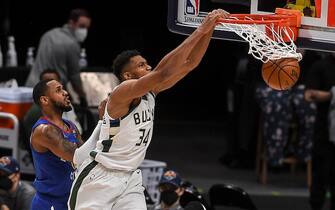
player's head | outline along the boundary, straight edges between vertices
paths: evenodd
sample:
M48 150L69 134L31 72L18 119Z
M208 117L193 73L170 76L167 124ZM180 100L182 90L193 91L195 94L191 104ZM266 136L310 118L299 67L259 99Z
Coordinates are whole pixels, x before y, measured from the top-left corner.
M59 82L55 80L41 80L40 82L36 84L33 90L33 96L34 102L38 105L45 111L50 109L57 112L66 112L72 110L71 104L68 92L64 89L60 82Z
M150 72L152 68L137 50L127 50L122 52L114 59L113 64L113 69L114 73L118 78L121 82L125 80L132 79L137 79L145 75Z
M68 23L70 27L73 31L76 38L79 42L83 42L86 38L88 31L89 28L91 24L91 18L88 12L84 9L78 9L73 9L70 13L68 21Z
M53 80L60 81L60 76L58 72L56 70L52 69L45 69L40 75L40 80Z

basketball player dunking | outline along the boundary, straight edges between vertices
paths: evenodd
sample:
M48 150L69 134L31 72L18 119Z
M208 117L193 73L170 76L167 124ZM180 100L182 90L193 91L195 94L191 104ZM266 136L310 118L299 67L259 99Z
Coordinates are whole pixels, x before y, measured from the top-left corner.
M73 186L68 204L70 209L108 210L112 209L123 210L147 210L143 190L141 172L138 168L145 157L146 150L151 140L153 128L155 97L158 93L171 87L198 66L208 47L213 32L219 18L226 18L229 14L225 11L220 9L210 12L199 27L179 46L164 57L153 71L144 58L136 51L124 51L117 56L113 64L114 71L122 83L114 89L108 99L99 138L96 149L90 153L91 159L86 160L79 169Z

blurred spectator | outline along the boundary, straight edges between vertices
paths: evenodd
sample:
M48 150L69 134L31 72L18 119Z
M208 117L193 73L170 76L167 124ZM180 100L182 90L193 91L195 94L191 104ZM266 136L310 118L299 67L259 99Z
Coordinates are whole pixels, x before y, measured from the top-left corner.
M259 69L261 68L261 62L250 56L248 57L242 57L239 61L236 70L233 89L234 93L234 106L232 120L232 126L233 136L228 139L226 153L222 155L219 159L220 162L230 168L252 168L254 164L255 150L256 146L258 117L259 113L259 109L254 96L256 87L260 80L263 82L261 76ZM244 49L245 53L247 54L248 49Z
M305 96L306 101L312 101L317 102L317 111L314 136L313 141L312 161L313 165L312 170L312 185L310 191L310 203L313 210L321 210L325 201L327 190L330 190L331 198L331 209L335 210L335 184L334 180L335 172L334 168L335 160L335 147L334 143L330 141L329 130L329 114L331 94L330 93L331 88L335 85L335 73L334 69L335 63L335 54L329 54L323 53L323 58L313 64L307 78Z
M35 189L30 185L20 180L20 168L18 162L12 157L5 156L0 158L0 198L1 210L6 210L6 208L12 210L29 210L31 205L32 199L35 193Z
M0 199L0 210L9 210L8 206L6 205L1 196Z
M189 209L193 209L195 210L199 208L192 208L195 207L202 206L204 210L209 208L209 206L202 196L199 192L197 188L189 182L182 180L178 173L172 170L166 170L162 176L158 186L160 191L160 204L155 207L155 210L168 210Z
M48 31L43 35L40 41L35 62L26 81L26 86L33 87L39 80L39 75L46 69L56 69L59 73L63 85L65 85L70 81L80 100L80 104L85 107L87 106L87 102L84 90L83 91L82 82L80 76L80 68L79 64L80 54L80 42L83 42L86 38L91 22L90 16L86 10L80 9L75 9L71 11L67 24L66 24L61 28L55 28Z
M316 108L315 104L304 100L305 82L305 75L311 62L313 62L316 58L316 54L311 51L301 51L303 54L303 59L300 63L301 74L297 83L291 89L284 91L280 91L274 90L269 87L263 82L259 84L256 90L256 98L262 111L262 133L265 145L268 163L272 166L276 167L280 166L285 162L289 163L294 162L297 160L306 162L311 160L312 141L314 126L316 112ZM297 122L298 136L297 142L292 142L288 145L290 130L290 125L293 121Z

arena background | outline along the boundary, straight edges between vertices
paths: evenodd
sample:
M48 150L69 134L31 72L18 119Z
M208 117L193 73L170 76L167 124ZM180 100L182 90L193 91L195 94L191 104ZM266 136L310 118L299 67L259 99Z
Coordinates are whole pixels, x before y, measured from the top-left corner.
M61 26L66 20L70 9L77 7L83 7L90 11L92 18L92 26L89 32L88 37L83 46L87 49L87 53L89 66L99 66L110 67L113 59L122 49L136 49L140 50L152 66L156 65L163 56L174 48L185 39L185 36L174 34L168 30L166 25L167 13L167 0L153 1L91 1L87 0L75 1L33 1L3 0L0 4L0 37L2 50L6 53L8 35L15 35L19 64L24 66L27 48L31 46L37 48L39 39L44 32L56 26ZM234 84L235 66L239 56L245 54L245 51L241 51L241 47L247 46L243 43L213 40L205 57L198 69L172 89L162 94L159 98L159 108L164 108L164 113L169 112L168 116L177 120L215 120L220 121L224 119L226 114L226 89ZM215 7L214 3L202 1L203 5L207 2L211 7ZM234 10L233 6L227 5L227 10ZM165 111L165 105L173 109Z
M304 173L294 176L290 174L270 175L269 180L270 184L266 187L259 185L254 170L236 169L232 170L222 166L218 160L227 150L234 148L235 138L249 138L250 146L249 162L254 163L254 144L256 139L258 120L258 109L254 101L253 92L254 82L262 80L257 69L251 69L242 76L236 70L237 64L240 58L247 55L246 43L213 40L202 62L197 70L193 72L171 89L164 92L158 96L154 137L151 145L148 151L147 158L166 162L168 166L177 170L186 178L205 191L214 183L231 183L246 189L252 196L259 209L308 209L307 192L305 185ZM0 42L3 54L7 49L7 35L15 35L19 64L24 66L27 48L32 46L37 48L39 39L44 32L56 26L61 26L66 22L69 11L77 6L90 10L93 22L86 41L83 45L87 50L88 62L90 67L105 67L110 68L113 58L123 49L139 49L148 60L151 65L155 66L164 55L172 50L186 38L182 35L174 34L167 29L167 0L147 1L99 1L81 0L35 1L1 0L0 5ZM227 90L234 92L233 104L234 112L228 112L227 101ZM233 13L245 7L226 4L223 8ZM216 4L209 1L201 1L212 8L220 7L224 4Z
M173 88L159 94L155 114L155 130L152 144L148 151L147 158L162 160L168 163L170 167L175 167L187 176L205 176L210 174L202 173L203 169L200 165L207 166L213 165L213 170L221 170L222 166L218 160L227 150L234 148L235 139L242 134L251 141L250 158L250 162L254 162L254 148L257 130L257 108L253 96L253 89L254 81L260 79L257 69L250 71L242 77L237 77L236 70L237 63L240 58L247 55L247 44L213 39L205 56L199 67L180 82ZM94 1L86 0L34 1L2 0L0 4L0 41L3 54L7 49L7 36L11 35L15 36L19 65L25 65L27 48L32 46L37 48L40 37L46 31L54 27L63 25L67 20L69 11L74 8L79 7L87 9L92 17L92 25L87 38L83 45L87 51L88 65L92 67L105 67L109 69L115 56L124 49L139 49L153 67L159 62L162 57L180 44L187 36L171 33L167 27L167 0L151 1ZM220 4L209 1L202 1L202 8L216 8L224 6L227 11L234 12L249 7L226 4ZM234 112L228 112L227 101L227 92L229 88L234 94L234 98L230 97L230 103L234 101ZM194 162L194 158L199 158L199 167L189 169L184 166ZM171 154L177 150L181 150L178 156ZM179 155L186 155L185 162L179 161L184 159ZM242 127L242 131L236 127Z

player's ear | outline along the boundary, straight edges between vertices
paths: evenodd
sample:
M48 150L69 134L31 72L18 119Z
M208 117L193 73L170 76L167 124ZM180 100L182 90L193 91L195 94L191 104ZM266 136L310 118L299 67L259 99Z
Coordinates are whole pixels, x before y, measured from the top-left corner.
M132 74L129 72L124 72L122 75L125 80L132 79Z
M47 96L41 96L40 99L40 104L42 105L43 104L44 105L48 104L48 100L49 101Z

